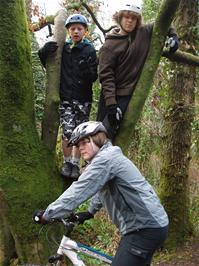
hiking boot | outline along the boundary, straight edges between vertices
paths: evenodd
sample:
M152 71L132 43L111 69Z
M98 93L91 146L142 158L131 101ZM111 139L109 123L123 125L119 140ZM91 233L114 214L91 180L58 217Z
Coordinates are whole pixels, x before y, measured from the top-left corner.
M80 170L78 166L77 165L73 165L72 167L72 171L70 177L75 180L78 180L78 178L80 175Z
M72 172L73 164L69 162L64 162L64 163L61 169L61 173L63 176L70 177Z

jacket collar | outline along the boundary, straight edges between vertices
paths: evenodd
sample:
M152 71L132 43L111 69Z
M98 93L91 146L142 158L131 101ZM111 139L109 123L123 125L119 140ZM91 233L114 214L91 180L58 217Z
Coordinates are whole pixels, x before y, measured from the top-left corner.
M66 45L70 47L71 49L76 48L81 49L86 46L89 45L90 45L90 43L88 39L87 38L83 38L80 42L75 44L73 43L71 38L70 38L66 40Z
M99 151L103 150L108 147L112 146L112 145L111 141L107 141L100 149Z

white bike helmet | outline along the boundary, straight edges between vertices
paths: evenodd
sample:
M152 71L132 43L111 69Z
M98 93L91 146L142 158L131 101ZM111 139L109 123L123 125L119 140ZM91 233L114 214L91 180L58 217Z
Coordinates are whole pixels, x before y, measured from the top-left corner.
M142 11L140 3L136 1L133 1L133 3L128 3L124 4L120 7L119 11L129 11L139 14L140 16Z
M76 127L73 132L69 141L69 146L76 145L80 140L89 136L95 135L95 134L99 132L103 132L107 134L107 130L106 129L101 122L89 121L87 122L85 122Z

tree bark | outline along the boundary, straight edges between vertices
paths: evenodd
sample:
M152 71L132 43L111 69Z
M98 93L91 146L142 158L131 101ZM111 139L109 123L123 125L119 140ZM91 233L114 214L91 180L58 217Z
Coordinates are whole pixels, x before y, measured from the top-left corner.
M179 64L171 63L171 73L175 73L168 79L169 88L168 103L168 109L165 115L166 119L165 124L165 133L163 141L163 161L163 165L161 177L161 198L168 213L170 218L170 232L168 242L169 247L175 247L181 243L184 243L185 238L191 233L191 227L189 219L189 199L188 176L189 164L191 156L190 153L192 129L192 124L194 116L194 91L196 84L196 71L195 67ZM182 40L182 43L188 42L189 46L182 45L181 47L185 52L187 47L195 47L196 43L197 10L197 4L195 0L189 0L191 1L182 0L179 9L177 13L175 25L178 33ZM193 53L195 53L194 49L188 51Z
M181 63L186 64L192 66L198 67L199 65L199 57L196 55L189 53L181 51L177 51L174 53L170 53L167 51L163 51L163 53L162 55L167 58L171 61L178 63ZM193 47L192 52L196 53L196 50L193 45Z
M125 154L129 153L128 152L128 148L131 142L131 138L128 136L131 136L137 122L141 115L142 110L152 85L153 79L159 63L165 41L166 36L170 25L174 17L176 11L180 3L180 0L173 1L171 0L164 0L154 25L152 36L151 45L148 56L143 69L142 73L132 97L127 110L124 116L122 125L118 134L115 141L117 145L121 146Z
M9 225L6 217L8 216L9 209L8 207L2 190L0 190L0 265L9 265L10 260L14 257L15 249L14 240L10 231Z
M46 98L45 102L44 115L42 125L42 139L47 148L53 153L55 153L55 149L57 140L57 136L59 125L59 113L58 109L60 100L59 95L60 77L61 63L62 51L66 36L66 32L64 24L67 14L65 10L60 10L54 20L55 26L55 30L54 39L58 45L58 49L54 55L48 57L46 67L47 78L46 93Z
M19 265L24 263L31 259L29 262L38 264L38 257L35 250L35 237L38 233L38 227L33 224L31 220L32 214L35 209L44 208L54 199L59 195L62 189L52 157L44 148L38 136L35 124L34 113L33 86L30 42L24 0L1 0L0 3L0 163L0 187L5 199L1 200L0 233L2 258L0 264L3 265L9 265L7 260L18 258ZM46 250L45 243L41 249ZM10 206L6 209L2 206Z

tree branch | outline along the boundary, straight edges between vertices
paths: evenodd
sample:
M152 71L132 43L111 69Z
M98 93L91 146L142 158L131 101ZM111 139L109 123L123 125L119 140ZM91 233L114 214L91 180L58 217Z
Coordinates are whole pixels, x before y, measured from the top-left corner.
M80 2L79 4L75 3L67 5L67 10L69 10L73 9L77 10L82 6L85 8L92 18L94 22L99 29L103 34L104 35L108 32L112 30L114 28L118 26L114 25L113 25L108 28L109 29L104 29L99 22L96 17L91 8L82 0L80 0ZM54 24L54 19L56 15L54 16L51 15L44 18L44 17L39 18L39 22L35 23L30 23L29 28L32 32L34 32L38 31L43 28L49 24Z
M164 50L163 51L162 56L166 57L167 58L172 61L186 64L193 66L194 66L198 67L199 65L199 57L186 52L179 51L179 50L174 53L169 53L168 51Z
M117 26L115 25L114 25L108 28L109 29L104 29L101 25L97 19L89 6L85 3L83 2L85 1L81 0L80 1L82 5L87 11L91 16L94 22L103 34L104 35L111 30Z
M51 15L50 16L42 17L40 17L38 22L36 23L29 23L29 30L33 32L39 31L40 30L50 24L54 25L54 20L55 16Z

